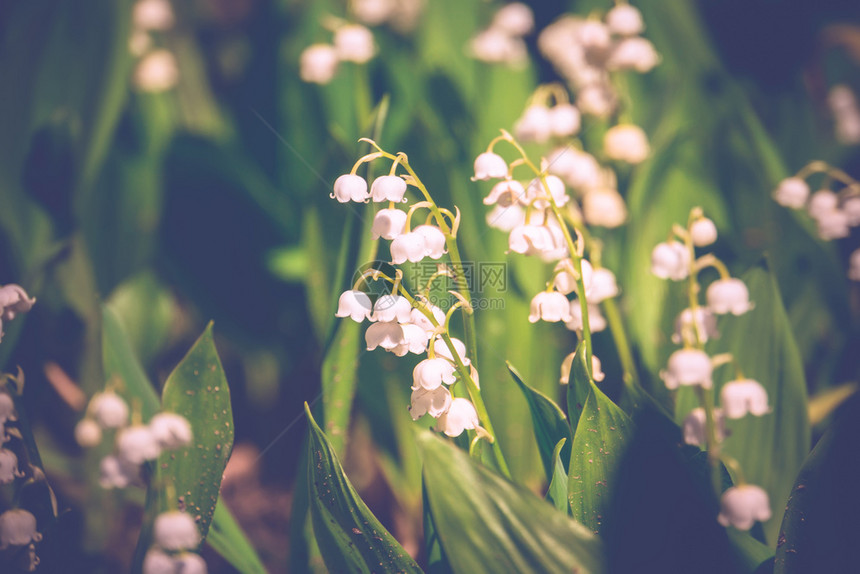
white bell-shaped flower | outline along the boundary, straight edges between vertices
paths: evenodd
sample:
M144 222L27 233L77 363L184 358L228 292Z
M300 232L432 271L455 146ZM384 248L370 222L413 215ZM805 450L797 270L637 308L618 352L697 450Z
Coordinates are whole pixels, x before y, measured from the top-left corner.
M142 574L175 574L179 571L173 557L169 555L157 548L153 547L146 552L142 566Z
M555 291L549 292L543 291L534 296L531 301L529 319L530 322L534 323L540 320L550 322L567 321L571 320L570 303L563 293Z
M503 207L497 204L486 216L486 222L489 227L500 230L504 232L509 232L519 226L525 224L525 210L520 206L515 204L508 207Z
M130 463L139 465L148 460L153 460L159 456L161 448L151 430L148 426L140 425L124 428L118 433L116 441L117 450L121 459Z
M686 341L690 343L695 343L698 337L700 343L704 343L711 339L719 337L719 333L717 329L717 317L705 307L697 307L695 313L689 308L682 311L677 318L675 322L675 331L672 336L672 341L676 344L681 344ZM698 335L696 330L698 327Z
M827 241L846 237L850 236L850 227L847 214L841 210L833 210L819 215L816 219L818 234L822 239Z
M177 568L177 572L183 574L208 574L208 569L206 563L200 555L192 552L184 552L179 554L175 557L175 561Z
M300 55L299 66L299 74L301 79L305 82L323 85L327 84L332 81L337 71L339 60L336 49L332 46L327 44L313 44L304 49Z
M550 109L550 126L552 134L557 137L569 137L575 135L579 130L581 126L581 115L579 111L573 104L567 103L560 103Z
M378 322L370 325L365 333L365 338L368 352L374 350L378 347L382 347L385 350L392 350L406 342L402 325L394 322Z
M378 322L396 322L404 324L410 322L412 307L408 300L404 297L400 295L385 294L380 296L377 300L373 308L373 312L370 317L371 321Z
M150 30L163 31L171 28L174 23L174 14L169 0L139 0L133 5L132 16L132 21L135 28L143 30Z
M340 295L337 308L336 317L342 318L349 317L353 320L360 323L365 319L369 319L371 314L372 306L371 300L366 293L356 290L348 290Z
M423 387L413 388L411 399L411 404L409 410L413 420L417 420L426 414L430 414L431 417L436 418L440 416L450 408L452 401L452 397L450 391L443 386L439 386L430 391Z
M446 247L446 239L444 234L439 227L432 225L427 224L414 227L413 233L416 233L423 237L425 250L424 255L433 259L439 259L444 255Z
M808 212L813 218L818 219L823 216L838 209L838 195L830 189L822 189L813 193L809 201Z
M200 543L200 533L193 517L188 513L175 510L161 513L156 517L153 528L153 537L156 544L162 549L172 551L195 549Z
M795 209L803 208L810 194L810 188L806 181L800 178L794 177L790 177L781 181L778 187L773 193L774 200L781 205Z
M745 313L753 308L753 306L749 299L749 292L747 287L742 280L734 278L716 280L707 288L706 297L708 309L713 313L718 314L726 314L730 313L737 316Z
M139 467L126 461L122 460L117 456L113 455L108 455L101 460L99 468L99 483L102 488L109 489L123 489L136 482L139 477Z
M740 530L748 530L758 521L763 522L769 520L772 516L769 499L766 491L755 485L744 484L727 489L721 496L721 509L717 519L722 526L733 526Z
M371 230L372 238L377 239L381 237L387 240L393 240L403 232L407 217L407 212L393 208L385 208L378 211L375 215Z
M605 18L608 29L613 34L621 36L632 36L640 34L644 31L644 24L641 13L638 9L631 5L626 3L619 4L610 9Z
M631 70L641 73L647 73L659 64L660 57L652 43L644 37L630 37L622 40L614 46L606 64L607 69L614 71Z
M491 27L504 32L512 36L524 36L530 33L534 27L534 19L532 9L526 4L519 2L514 2L502 6L495 14L492 20Z
M190 423L184 416L175 413L163 412L153 416L149 423L149 427L158 444L161 448L173 450L187 446L191 443L193 436L192 429Z
M605 330L607 326L607 322L598 305L589 303L588 308L589 329L591 333L596 333ZM582 311L579 299L575 299L570 302L571 319L565 322L565 326L572 331L582 331L583 327Z
M464 398L454 398L448 410L440 415L437 420L436 430L442 432L451 437L459 436L464 430L477 428L480 424L476 410L472 403L468 400Z
M849 258L849 264L848 277L853 281L860 281L860 249L855 249L851 254Z
M854 227L860 225L860 196L853 196L844 200L842 206L842 210L845 214L849 226Z
M0 424L4 424L8 421L13 421L17 419L15 412L15 407L13 398L6 392L0 390Z
M434 341L433 346L434 354L447 359L453 363L454 361L454 356L445 341L441 337L437 337ZM457 355L465 366L470 366L471 362L466 353L466 345L459 339L451 336L450 339Z
M549 174L546 178L546 188L541 179L537 178L533 179L529 184L526 190L526 196L530 202L534 202L535 207L539 209L543 209L549 206L548 198L551 197L557 206L561 207L567 203L570 199L567 193L565 183L557 176ZM550 191L547 195L547 187Z
M593 271L590 283L590 287L586 285L586 296L588 301L595 304L614 297L618 295L619 291L614 273L606 268L598 268ZM587 263L583 260L583 264Z
M477 60L488 63L500 63L515 66L526 63L528 55L526 46L521 38L515 37L502 30L492 27L479 33L469 41L469 54Z
M133 74L134 86L143 92L154 93L161 93L173 88L179 80L179 68L174 54L167 49L157 49L146 54L138 63Z
M533 255L540 254L545 251L551 250L555 247L553 235L546 225L525 224L516 227L510 232L509 239L509 247L511 251L522 254L529 255Z
M623 198L617 190L606 188L594 188L587 191L583 198L583 217L589 225L611 228L615 228L625 223L627 216L626 205Z
M614 95L605 87L597 84L588 84L577 93L576 104L582 113L600 118L605 118L611 113L615 106L616 102Z
M692 410L685 418L682 424L682 431L685 444L697 446L704 446L707 441L707 428L706 413L703 408L699 407ZM722 409L716 408L714 412L716 427L717 440L722 442L727 435L725 427L725 418Z
M604 151L610 159L636 164L640 163L646 159L650 153L650 146L645 132L638 126L631 124L620 124L608 129L604 137Z
M405 180L398 176L394 175L384 175L375 179L371 187L371 197L374 202L401 202L405 194L407 187Z
M18 466L18 459L15 453L9 449L0 448L0 485L8 484L23 476L23 472L20 472Z
M576 29L576 38L579 44L591 51L602 51L606 49L610 46L611 41L609 29L604 23L594 20L586 20L579 25Z
M761 384L754 380L748 379L742 379L726 383L722 388L720 394L720 402L726 416L731 419L738 419L750 414L757 416L761 416L770 412L767 391Z
M660 243L653 249L651 257L651 272L659 278L677 281L683 280L689 275L690 255L685 245L675 240L667 242Z
M523 202L526 198L526 190L522 184L514 180L505 180L495 184L488 196L482 201L486 205L497 205L505 208L518 203Z
M423 312L417 308L412 308L410 315L410 320L409 322L419 326L427 332L432 334L435 330L435 327ZM441 325L445 323L446 314L443 310L436 306L428 303L428 306L437 323Z
M486 152L479 155L474 162L474 170L475 174L472 178L473 181L493 179L494 178L504 178L508 172L508 168L504 159L500 156L492 152Z
M352 201L362 203L367 201L369 197L367 182L363 177L352 174L344 174L337 178L333 186L333 193L329 196L341 203L345 203Z
M576 279L573 273L573 262L569 259L565 259L556 264L553 272L559 272L555 275L554 282L554 287L560 292L566 295L577 291L577 286ZM582 258L581 263L582 279L587 299L591 302L591 292L594 280L594 271L592 266L588 260Z
M597 187L600 183L601 178L600 167L596 159L592 155L574 148L573 147L555 149L547 158L549 172L562 177L567 184L574 189L585 190Z
M361 64L368 62L375 54L376 49L372 32L364 26L357 24L348 24L338 28L335 32L333 41L335 49L340 60L345 61L349 61Z
M595 382L600 382L604 380L605 374L602 370L602 365L600 359L596 355L592 354L592 376Z
M36 302L36 298L31 298L22 287L16 284L5 284L0 290L0 320L5 321L11 321L19 313L25 312L29 311Z
M27 510L21 508L8 510L0 514L0 550L4 550L11 547L21 547L36 543L42 540L42 535L37 530L37 522L35 516Z
M406 323L401 325L404 337L403 342L395 348L391 350L396 356L404 356L408 353L421 354L427 351L430 335L427 331L420 326Z
M695 246L700 247L704 247L712 244L717 240L718 234L716 226L712 220L703 216L692 223L690 230L691 238Z
M560 260L569 256L569 252L564 233L555 220L549 220L546 225L550 233L551 241L550 245L545 249L539 252L540 258L547 263Z
M426 359L418 363L413 370L413 390L420 388L427 390L433 390L439 387L443 383L450 385L455 382L455 368L453 364L445 358L438 358Z
M398 265L407 261L414 262L420 261L425 257L426 251L425 238L421 233L411 232L407 232L399 235L393 239L390 248L393 264Z
M376 26L384 23L395 15L397 9L396 0L352 0L349 4L357 20L362 22L371 26Z
M96 446L101 442L102 436L102 430L98 423L89 418L84 418L77 423L74 430L75 439L80 446L87 448Z
M127 403L118 395L111 391L101 392L94 395L89 404L89 409L94 419L104 428L119 428L127 425L129 412Z
M679 385L692 386L698 385L710 389L712 385L712 365L710 357L703 351L696 349L683 349L673 352L669 359L667 369L660 372L660 376L669 390L677 389Z
M541 105L532 105L527 108L522 116L517 122L514 127L516 138L524 142L529 142L544 143L549 140L552 134L551 115L548 107Z

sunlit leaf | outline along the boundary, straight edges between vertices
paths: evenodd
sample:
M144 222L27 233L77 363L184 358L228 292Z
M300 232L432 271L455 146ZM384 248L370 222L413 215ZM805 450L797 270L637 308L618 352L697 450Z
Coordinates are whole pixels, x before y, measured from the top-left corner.
M554 449L553 454L554 465L552 477L546 495L546 499L552 503L557 509L568 515L570 510L568 499L568 476L561 453L567 439L562 438L558 443Z

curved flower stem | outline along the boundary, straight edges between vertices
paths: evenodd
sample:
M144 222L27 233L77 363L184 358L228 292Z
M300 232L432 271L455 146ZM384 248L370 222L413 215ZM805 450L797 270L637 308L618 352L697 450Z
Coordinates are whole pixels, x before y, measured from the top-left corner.
M719 499L722 492L722 479L720 471L720 453L721 449L717 434L713 396L709 389L706 389L701 386L697 386L696 390L706 415L706 427L707 455L709 464L711 468L711 478L714 491Z

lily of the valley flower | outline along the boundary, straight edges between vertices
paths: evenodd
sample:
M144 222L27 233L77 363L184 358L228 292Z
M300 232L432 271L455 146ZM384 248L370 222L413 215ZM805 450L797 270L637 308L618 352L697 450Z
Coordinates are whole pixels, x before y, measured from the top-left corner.
M376 50L372 33L368 28L358 24L349 24L338 28L335 32L333 41L335 49L340 60L354 62L360 64L364 64L374 57Z
M810 188L806 181L800 178L794 177L783 179L777 188L772 194L776 202L786 207L797 209L803 208L810 194Z
M407 189L407 183L400 177L392 175L384 175L375 179L371 187L371 197L374 202L382 202L386 201L395 202L401 202Z
M730 525L740 530L749 530L757 520L763 522L771 518L771 512L768 494L759 486L745 484L727 489L721 497L721 508L718 518L719 523L726 527Z
M437 337L433 343L433 348L435 355L446 358L452 362L454 362L454 356L442 337ZM464 343L460 340L454 337L450 337L450 339L457 355L465 366L469 366L471 363L466 354L466 348Z
M822 189L812 194L807 208L809 213L813 218L818 219L825 215L838 209L838 195L830 189Z
M581 126L581 115L579 111L573 104L567 103L560 103L550 109L550 124L553 135L557 137L569 137L575 135L579 130Z
M570 258L559 262L554 268L554 272L557 272L554 279L554 287L560 292L566 295L576 291L577 289L577 283L573 273L573 264ZM591 301L591 294L594 278L594 271L592 266L589 261L582 259L581 261L582 281L585 288L586 297Z
M742 379L726 383L722 388L720 394L720 403L727 417L733 419L741 418L748 414L756 416L761 416L769 412L767 391L761 384L754 380L748 379Z
M368 352L374 350L378 347L382 347L385 350L392 350L406 342L403 327L399 323L393 322L377 322L371 324L365 332L365 338Z
M675 331L672 337L672 341L676 344L681 344L686 340L692 342L696 341L695 340L698 327L699 343L705 343L710 339L719 337L719 333L717 329L717 319L715 315L705 307L697 307L695 313L689 308L683 310L679 315L675 322Z
M484 198L483 203L486 205L497 205L505 208L518 203L524 202L526 198L526 190L522 184L514 180L504 180L495 185L488 196Z
M24 476L24 473L19 471L17 455L11 450L0 448L0 485L8 484L12 482L17 478Z
M0 320L5 321L11 321L19 313L29 311L37 300L35 298L31 298L22 287L16 284L8 284L0 288Z
M601 312L599 306L588 301L588 310L589 328L592 333L600 332L606 329L607 325L606 319ZM571 319L565 322L565 326L572 331L582 331L583 327L582 311L579 299L575 299L570 302Z
M563 361L561 367L561 372L559 380L561 384L569 384L569 382L572 366L576 356L575 352L566 356ZM602 370L602 365L600 360L596 355L592 355L592 376L595 382L600 382L605 379L605 374Z
M691 238L695 246L700 247L711 245L716 241L718 234L717 229L713 221L705 217L701 217L693 222L690 229Z
M554 239L551 232L546 225L526 224L516 227L510 232L509 239L509 247L511 251L522 254L529 255L533 255L554 249L555 247Z
M27 546L42 540L42 535L37 530L37 524L35 516L25 509L11 509L0 514L0 550L5 550L11 547L18 547Z
M445 358L428 358L418 363L413 370L413 390L420 388L431 391L437 388L443 383L450 385L455 382L455 369L453 364Z
M473 181L484 180L499 178L503 178L507 175L508 169L506 162L502 157L492 152L486 152L479 155L474 162L474 170L475 174L472 179Z
M414 262L421 261L426 255L427 250L424 237L421 233L413 232L402 233L393 239L390 248L393 264L398 265L407 261Z
M160 447L166 449L177 449L186 446L191 443L193 436L191 425L187 419L181 415L175 413L163 412L153 416L149 423L149 427L153 436Z
M327 44L313 44L304 49L300 56L299 65L299 76L304 82L313 83L324 85L332 81L337 71L339 60L336 49L332 46Z
M352 201L362 203L367 201L369 197L368 189L366 180L360 176L352 174L344 174L337 178L333 186L333 193L329 196L341 203L345 203Z
M102 393L97 393L91 400L89 407L95 421L105 429L112 428L119 428L127 425L129 412L127 403L118 395L110 390Z
M673 240L668 242L660 243L653 249L651 257L651 272L656 276L662 279L667 279L678 281L685 279L688 275L689 271L690 257L688 250L682 243Z
M530 307L529 321L534 323L540 320L551 322L555 322L562 321L566 322L571 320L571 308L570 303L563 293L556 291L548 292L544 291L539 293L533 297Z
M468 400L464 398L454 398L448 410L439 416L436 425L436 430L442 432L451 437L459 436L465 430L477 428L480 424L476 410L472 403Z
M587 283L586 292L586 297L590 303L599 303L618 295L619 291L614 273L606 268L598 268L593 271L590 283L590 288ZM582 264L586 264L585 259ZM585 274L583 269L583 276Z
M685 443L696 446L701 446L705 445L707 441L706 422L706 413L703 407L694 408L685 418L682 424L682 431ZM716 424L716 439L721 442L726 437L725 418L722 409L716 408L714 413Z
M373 312L370 317L371 321L383 323L386 322L396 322L405 324L410 322L412 308L410 303L405 297L398 295L385 294L378 298L373 308Z
M674 352L670 357L668 363L668 368L660 373L660 377L664 380L666 387L671 390L677 389L679 385L692 386L698 385L709 389L712 385L712 365L710 357L703 351L696 349L682 349Z
M626 3L614 6L606 15L606 23L609 30L612 34L623 36L633 36L644 32L644 24L641 13L637 8Z
M526 196L530 202L534 201L534 206L540 209L544 209L549 206L548 197L552 197L553 201L560 207L566 204L570 199L567 193L564 182L557 176L549 174L546 178L546 188L542 180L538 178L533 179L529 184L526 190ZM547 187L549 190L549 196L547 193Z
M410 315L410 322L419 326L427 332L432 334L435 330L435 327L419 308L412 308ZM428 306L437 323L440 325L444 324L446 315L445 311L434 305L430 304Z
M617 228L627 220L627 209L623 198L617 190L608 188L594 188L587 191L583 198L583 216L586 222L590 225L609 228Z
M122 429L117 435L116 444L119 456L122 460L132 464L139 465L148 460L153 460L159 456L161 449L157 440L148 426L137 425Z
M404 338L402 343L391 350L396 356L404 356L408 353L419 354L426 352L428 345L430 335L423 327L413 324L408 323L401 325Z
M439 259L445 254L446 242L445 236L439 228L432 225L426 224L415 227L413 232L421 236L424 242L424 255L433 259Z
M145 555L142 567L142 574L206 574L208 571L206 564L202 557L192 552L183 552L174 555L170 555L164 552L160 548L152 547Z
M546 106L540 105L532 105L527 108L522 117L515 123L514 130L517 139L526 142L546 143L552 135L551 116L549 109Z
M134 482L138 480L140 471L139 466L126 461L115 455L108 455L101 460L99 470L99 483L102 488L109 489L124 489Z
M607 68L614 71L627 70L633 70L640 73L646 73L655 67L660 61L660 57L654 46L648 39L640 37L632 37L621 40L613 49L607 61Z
M583 151L568 147L554 150L548 157L548 171L562 178L570 187L580 190L592 189L598 186L601 178L600 167L594 156Z
M525 223L525 210L520 206L515 204L508 207L504 207L497 205L486 215L485 219L488 226L506 232L510 232L515 228Z
M606 133L604 139L604 151L610 159L622 161L632 164L638 164L645 160L650 153L650 147L644 131L638 126L631 124L622 124L611 127Z
M339 296L338 309L335 316L342 318L349 317L353 320L360 323L365 319L369 319L371 315L372 305L371 301L368 295L358 290L347 290Z
M102 430L98 423L93 420L88 418L84 418L76 424L74 431L75 439L80 446L87 448L93 447L99 444L102 438Z
M392 208L385 208L378 211L374 218L371 230L372 238L377 239L381 237L387 240L392 240L402 234L404 229L407 217L407 212Z
M410 402L411 402L409 410L413 420L417 420L426 414L430 414L431 417L436 418L440 416L450 408L452 401L452 397L450 391L442 385L432 390L428 390L423 387L413 388Z
M709 286L706 292L706 298L709 310L716 314L725 314L730 313L734 315L741 315L752 309L753 306L749 299L749 293L748 289L742 280L734 278L716 280Z
M200 533L192 516L185 512L175 510L161 513L156 517L153 528L153 537L156 544L161 548L167 550L186 550L196 548L200 542Z

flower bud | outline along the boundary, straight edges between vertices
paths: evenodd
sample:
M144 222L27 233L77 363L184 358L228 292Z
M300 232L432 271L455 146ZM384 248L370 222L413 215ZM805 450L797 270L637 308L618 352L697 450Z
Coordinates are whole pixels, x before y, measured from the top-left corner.
M372 307L371 301L368 295L358 290L348 290L340 295L338 303L338 309L336 313L336 317L344 318L349 316L352 320L360 323L365 319L370 319Z
M749 293L748 289L742 280L734 278L716 280L709 286L706 292L706 298L708 307L711 312L717 314L725 314L730 313L737 316L741 315L752 309L753 306L749 299Z
M128 421L128 407L125 401L115 393L111 391L107 391L102 393L98 393L90 400L89 409L92 414L95 421L104 428L119 428L125 426Z
M638 164L645 160L650 153L649 143L644 131L638 126L631 124L620 124L608 129L604 137L604 151L610 159L622 161L632 164Z
M571 319L570 304L568 300L563 294L556 291L550 292L543 291L534 296L531 301L529 319L530 322L534 323L540 320L549 322L568 321Z
M683 349L673 352L669 359L667 370L661 371L660 376L669 390L677 389L679 385L692 386L699 385L705 388L711 388L712 384L711 374L713 369L710 357L703 351L695 349Z
M0 516L0 550L4 550L10 547L19 547L24 546L41 541L42 536L37 530L37 524L35 516L27 510L19 508L5 511Z
M137 88L144 92L159 93L169 90L175 86L179 78L179 71L175 57L169 50L160 49L151 52L140 60L134 72L134 82Z
M508 170L507 164L502 157L492 152L486 152L478 155L474 163L474 168L475 174L472 178L473 181L493 179L494 178L502 178L506 177Z
M370 325L365 333L365 337L368 352L374 350L378 347L382 347L385 350L392 350L406 342L403 329L399 323L389 322L378 322Z
M810 189L805 180L795 177L792 177L782 180L777 188L772 194L776 202L783 206L795 209L799 209L804 206L810 194Z
M79 445L86 448L96 446L101 442L102 436L102 430L98 423L93 420L88 418L84 418L77 423L74 430L75 438Z
M559 137L569 137L575 135L579 130L581 126L581 115L578 109L573 105L569 103L556 104L557 105L550 109L550 126L552 135Z
M427 250L425 243L425 238L423 234L414 232L402 233L393 239L390 246L390 251L392 258L392 263L398 265L407 261L414 262L421 261L426 256Z
M153 535L155 543L164 550L186 550L196 548L200 542L200 533L193 518L187 513L175 510L162 513L156 517L153 528Z
M705 217L703 217L694 221L690 231L692 240L695 246L700 247L711 245L716 241L718 234L717 229L713 221Z
M724 526L733 526L740 530L749 530L757 520L763 522L771 519L771 510L768 495L763 489L757 486L744 484L739 486L729 488L721 495L721 508L718 518L719 523Z
M407 184L402 178L394 175L385 175L375 179L371 187L371 196L374 202L382 202L386 201L395 202L401 202L407 189Z
M385 294L379 297L374 306L370 320L376 322L397 322L403 324L410 322L412 307L408 300L404 297L400 295Z
M767 391L759 382L749 379L730 381L722 387L720 394L720 402L727 418L734 419L741 418L748 414L756 416L761 416L769 412Z
M689 274L690 255L685 245L677 241L672 241L661 243L656 246L652 252L651 261L651 272L659 278L677 281L685 279Z
M338 177L333 186L333 193L329 196L341 203L346 203L350 201L360 202L359 203L367 201L369 197L368 189L366 180L360 176L352 174L345 174Z
M165 0L139 0L133 5L132 18L134 27L143 30L154 30L161 31L169 29L174 25L174 16L172 8L169 1Z
M431 417L436 418L440 416L450 408L452 401L452 397L449 390L442 385L432 390L428 390L423 387L413 388L410 402L411 402L409 410L413 420L417 420L426 414L430 414Z
M333 41L335 50L340 60L345 61L349 61L361 64L367 63L375 54L375 46L373 36L369 29L359 24L349 24L339 27L335 32Z
M621 36L632 36L640 34L644 31L644 25L641 13L637 8L628 4L619 4L610 9L606 16L606 23L610 32L613 34Z
M25 474L18 469L18 459L15 453L9 449L0 448L0 485L8 484L21 477Z
M313 83L324 85L332 81L337 71L339 60L336 50L333 46L326 44L313 44L304 49L300 56L299 64L300 68L299 73L300 77L304 82Z
M156 441L161 448L173 450L184 447L190 444L193 436L191 426L188 420L181 415L175 413L163 412L153 416L149 423L149 427Z
M387 240L392 240L402 234L404 229L407 217L407 213L401 210L390 208L385 208L378 211L374 217L371 232L373 240L381 237Z
M455 368L451 362L443 358L435 358L431 359L426 359L418 363L413 370L413 390L420 388L430 391L436 389L443 383L450 385L455 382Z
M514 2L503 6L494 15L491 25L492 28L502 31L511 36L523 36L531 32L534 26L534 19L532 9L527 5L520 2Z
M625 222L627 215L626 205L622 196L615 189L600 188L587 191L583 199L583 215L586 222L590 225L612 228L618 227Z
M122 460L131 464L139 465L148 460L154 460L159 456L161 449L152 432L148 426L139 425L125 428L120 431L117 436L116 444L119 456Z
M454 437L459 436L464 430L477 428L480 424L476 410L472 403L468 400L464 398L454 398L448 410L440 415L437 420L436 431L444 432L447 436Z

